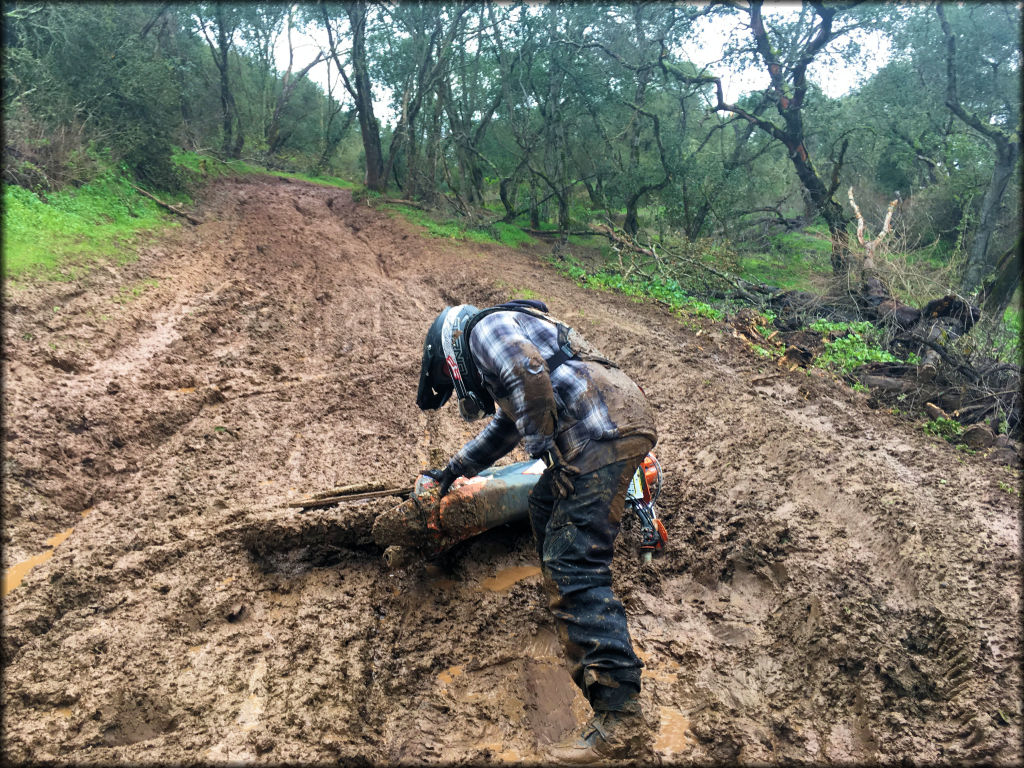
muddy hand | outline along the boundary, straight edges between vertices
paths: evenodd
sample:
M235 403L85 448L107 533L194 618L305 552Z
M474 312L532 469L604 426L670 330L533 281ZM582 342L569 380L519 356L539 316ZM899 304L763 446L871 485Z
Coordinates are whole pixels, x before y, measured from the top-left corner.
M442 497L447 493L457 476L447 465L444 469L427 469L420 474L431 478L439 483L440 496Z
M542 455L542 459L551 472L551 485L555 496L559 498L567 498L573 495L575 491L574 484L576 478L580 473L578 468L565 464L559 450L554 446Z

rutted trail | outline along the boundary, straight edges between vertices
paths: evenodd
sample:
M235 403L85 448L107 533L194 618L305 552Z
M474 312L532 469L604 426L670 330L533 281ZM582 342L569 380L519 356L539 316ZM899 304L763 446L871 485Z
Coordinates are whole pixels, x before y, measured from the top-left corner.
M659 505L671 537L670 550L647 572L636 562L636 530L627 523L615 558L616 584L645 664L643 700L661 758L671 762L1020 760L1020 478L978 455L966 455L866 405L865 397L816 375L773 371L721 325L674 318L657 305L581 290L531 254L429 239L337 189L267 178L218 181L204 196L201 226L177 230L128 266L96 271L79 282L6 290L4 568L42 552L52 534L75 529L4 598L4 732L7 757L87 762L193 761L530 762L586 714L562 665L526 528L487 533L425 571L387 573L370 543L368 523L389 501L303 513L280 506L304 493L368 479L399 486L453 453L475 431L450 410L424 416L413 404L423 332L446 301L486 306L530 290L616 360L644 387L657 411L665 486Z

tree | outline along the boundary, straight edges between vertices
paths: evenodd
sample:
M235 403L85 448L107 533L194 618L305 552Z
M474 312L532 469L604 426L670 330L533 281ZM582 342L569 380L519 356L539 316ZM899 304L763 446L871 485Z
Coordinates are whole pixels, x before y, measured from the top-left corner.
M222 153L227 157L240 158L245 139L237 104L232 88L229 66L236 32L241 22L242 12L239 7L220 2L199 4L195 9L194 18L196 29L202 34L208 45L214 63L219 73L220 93L222 116Z
M454 48L454 42L463 29L465 16L471 6L462 2L443 5L431 4L400 4L391 9L389 17L391 24L387 26L387 37L395 41L388 59L392 76L388 82L395 95L398 118L389 147L383 173L385 180L391 176L400 152L409 145L421 110L435 93L441 82L448 74L448 64ZM439 128L431 133L428 146L434 147L440 139ZM439 126L440 111L435 107L436 115L432 122Z
M290 4L286 10L284 23L288 50L288 65L280 80L280 89L277 96L271 118L266 130L267 155L271 157L279 151L291 133L287 131L282 132L281 126L284 112L298 85L314 66L324 60L326 54L320 50L307 65L297 72L293 72L295 50L292 41L292 32L295 21L296 7Z
M809 93L808 68L829 45L840 39L856 25L856 21L845 18L846 26L837 26L837 15L844 19L838 7L828 7L820 2L804 2L796 22L780 21L771 26L766 25L761 0L752 0L743 10L748 14L752 48L737 52L755 56L766 70L770 80L765 95L781 122L757 115L738 105L724 102L720 79L708 76L694 78L663 58L663 67L681 82L715 82L717 90L716 109L736 114L784 145L807 197L810 211L825 218L832 240L832 268L836 277L845 277L849 268L848 216L834 197L840 183L840 174L848 142L844 141L833 163L830 176L823 176L817 169L808 150L804 114L805 101ZM858 3L851 3L843 9L843 13Z
M599 134L604 138L606 153L603 159L612 159L615 165L625 207L624 230L633 237L639 230L638 207L648 195L663 189L672 181L672 170L662 137L661 115L648 105L658 72L658 55L679 18L676 7L633 3L621 10L610 9L592 26L593 35L586 35L575 45L599 50L609 66L588 68L597 91L603 98L603 104L588 98L591 88L580 89ZM655 157L644 157L655 148ZM601 88L602 78L608 85Z
M455 192L463 191L467 203L481 205L484 199L484 164L496 167L482 152L484 139L505 96L497 54L488 32L497 26L496 11L508 13L507 9L496 9L492 3L467 17L465 36L455 46L447 75L438 79L437 96L447 118L450 138L455 151L459 181Z
M996 100L982 100L975 93L965 97L959 92L956 38L942 4L937 2L935 8L941 24L945 45L947 71L946 90L946 105L956 117L990 142L995 150L992 175L982 200L978 221L961 284L962 290L968 294L973 293L985 277L994 270L997 261L990 256L990 245L999 215L999 208L1009 182L1014 173L1020 153L1020 138L1021 120L1019 90L1015 99L1003 97L1000 92L1005 88L1006 71L1011 65L1001 58L984 57L984 66L991 81L983 89L996 96ZM985 29L995 29L1000 22L1010 22L1015 30L1019 30L1020 19L1019 6L1009 6L1016 9L1015 18L993 20L995 24ZM1016 71L1019 78L1020 54L1018 37ZM990 9L1001 15L1003 8ZM1006 53L1013 57L1012 45Z
M170 159L181 93L154 37L141 34L165 17L164 8L143 5L35 4L5 7L4 47L5 179L43 189L87 181L91 162L84 150L91 138L103 137L102 147L110 149L114 160L125 163L139 180L171 188L179 183Z
M351 75L340 57L341 27L336 20L332 20L327 3L321 5L322 21L329 40L329 54L333 60L345 86L354 102L365 155L365 185L373 191L382 192L386 189L386 177L384 173L384 160L380 135L380 125L374 114L372 86L370 79L366 42L369 11L365 0L340 5L348 24L348 33L352 39L348 57Z
M993 270L983 282L979 290L978 300L987 315L994 318L1002 318L1014 295L1020 289L1022 269L1024 265L1024 235L1019 233L1016 242L999 257Z

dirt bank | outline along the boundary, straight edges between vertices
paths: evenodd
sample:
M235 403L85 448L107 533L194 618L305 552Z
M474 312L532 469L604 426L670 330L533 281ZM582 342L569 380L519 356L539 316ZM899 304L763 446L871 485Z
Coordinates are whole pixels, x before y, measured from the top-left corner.
M553 273L537 255L422 238L410 227L334 189L270 179L245 179L211 185L199 209L203 225L183 228L142 250L138 263L101 268L78 282L5 289L4 567L53 551L4 597L4 749L8 758L82 762L209 761L531 762L586 713L561 664L527 529L514 526L482 536L430 568L388 573L370 539L370 522L391 500L303 513L281 506L309 492L369 480L402 487L423 467L439 465L473 433L452 408L427 417L413 404L423 332L445 302L485 305L531 290L640 381L657 410L665 484L660 507L671 536L670 550L647 571L637 564L635 530L628 522L615 560L616 582L646 667L643 699L661 757L668 762L1021 761L1020 484L1017 472L968 454L866 405L865 397L822 376L779 372L722 325L674 318L658 305L581 289ZM44 542L72 529L52 551Z

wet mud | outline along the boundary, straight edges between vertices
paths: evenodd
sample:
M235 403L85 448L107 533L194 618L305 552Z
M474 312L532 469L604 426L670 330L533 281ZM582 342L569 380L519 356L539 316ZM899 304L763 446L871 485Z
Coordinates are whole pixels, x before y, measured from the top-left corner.
M487 306L517 295L538 296L642 385L655 411L664 481L658 505L671 540L649 568L639 564L637 523L627 514L612 570L644 668L642 700L657 758L667 763L1021 762L1020 485L1019 472L931 437L823 374L775 369L724 324L674 317L659 305L581 289L548 268L541 254L423 238L401 221L355 201L344 191L270 178L213 183L201 203L202 226L181 228L141 248L138 262L105 266L71 282L4 287L3 646L3 748L5 759L85 763L350 762L355 764L530 763L589 714L561 661L527 523L506 525L461 544L434 563L390 571L381 560L372 522L401 500L381 499L304 512L284 506L317 491L361 482L406 488L421 469L440 466L475 431L451 408L425 415L414 404L423 333L445 302Z

